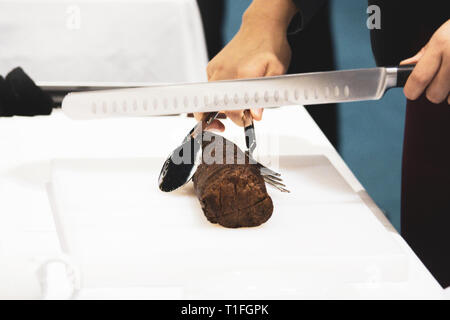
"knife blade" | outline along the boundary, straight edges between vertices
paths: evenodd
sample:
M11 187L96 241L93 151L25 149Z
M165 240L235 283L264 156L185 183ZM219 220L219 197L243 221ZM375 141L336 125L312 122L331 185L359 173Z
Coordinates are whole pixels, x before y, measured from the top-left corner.
M154 85L156 83L141 82L143 83L137 82L61 82L43 81L39 81L35 83L38 87L49 95L54 103L55 107L61 106L62 102L64 98L67 94L75 92L79 92L113 90L128 88L147 87Z
M252 107L272 108L282 105L310 105L349 102L380 99L388 89L395 87L403 87L414 66L400 66L308 73L258 78L182 84L158 85L142 87L70 93L63 99L62 106L63 112L68 116L74 119L89 119L130 116L152 116L167 115L192 112L214 112L224 110L237 110Z

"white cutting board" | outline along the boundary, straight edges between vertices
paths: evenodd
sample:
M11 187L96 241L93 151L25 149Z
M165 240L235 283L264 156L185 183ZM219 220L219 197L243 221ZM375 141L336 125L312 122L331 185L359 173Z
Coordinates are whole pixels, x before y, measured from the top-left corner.
M53 161L49 194L63 248L72 258L81 271L83 287L160 286L182 288L185 297L216 298L296 298L310 295L318 288L317 296L323 297L324 292L348 283L375 283L407 280L407 258L384 228L326 158L320 155L281 156L278 168L292 193L286 194L267 187L274 203L274 211L271 219L258 228L228 229L209 223L204 216L190 184L173 193L162 193L157 186L157 178L164 158L98 159L70 159Z

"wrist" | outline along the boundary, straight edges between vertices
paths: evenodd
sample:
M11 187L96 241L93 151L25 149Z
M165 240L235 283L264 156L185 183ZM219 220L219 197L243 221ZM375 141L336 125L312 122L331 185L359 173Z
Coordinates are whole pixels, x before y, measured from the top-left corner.
M245 12L242 18L242 26L257 24L260 24L275 31L279 31L286 32L291 21L297 10L295 5L292 0L254 0Z

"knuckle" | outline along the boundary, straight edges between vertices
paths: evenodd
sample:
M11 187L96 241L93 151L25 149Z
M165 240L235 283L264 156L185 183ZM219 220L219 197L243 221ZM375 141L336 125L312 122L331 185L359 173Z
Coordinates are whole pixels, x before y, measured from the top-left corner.
M225 65L220 63L221 64L214 64L212 67L211 72L213 73L217 72L219 73L224 71L225 69Z
M274 74L280 75L285 73L285 69L284 65L280 62L278 58L276 58L270 61L270 63L271 69Z
M251 66L247 65L242 65L237 68L237 74L239 78L241 78L250 77L255 75L255 68Z
M426 98L431 102L435 104L438 104L442 102L443 100L443 98L437 93L432 90L427 90L426 94Z
M448 41L447 36L446 38L443 34L437 33L436 33L434 38L433 36L432 40L433 44L440 47L446 45Z
M225 114L230 117L233 117L240 116L240 115L242 112L242 110L229 110L231 111L226 111Z
M275 65L274 68L274 73L278 75L284 74L285 73L284 66L281 64L277 64L279 65Z
M206 68L207 73L210 74L211 74L213 70L213 66L212 63L208 63L207 67Z
M443 53L444 57L450 57L450 41L446 41L446 42L443 46Z
M407 88L404 88L404 93L407 99L412 100L414 100L415 97L412 94Z
M425 86L428 82L428 78L422 73L413 73L411 76L411 80L416 84L421 86Z
M279 62L279 60L276 54L272 52L266 52L264 56L266 60L270 61L271 62Z

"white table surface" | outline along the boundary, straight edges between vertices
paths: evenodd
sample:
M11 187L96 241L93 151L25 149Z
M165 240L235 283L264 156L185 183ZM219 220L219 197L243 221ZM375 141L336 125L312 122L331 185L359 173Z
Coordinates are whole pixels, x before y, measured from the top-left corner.
M0 0L0 48L0 73L4 73L21 64L36 81L105 81L168 82L201 80L205 78L206 51L198 11L193 0L78 1L75 8L70 1L22 1ZM77 122L68 119L58 110L49 117L0 119L0 297L21 298L40 298L43 290L40 279L46 274L40 268L43 262L61 255L61 249L46 188L50 178L51 160L57 158L129 158L151 157L169 153L193 123L192 119L177 117L115 119ZM305 110L301 108L296 119L291 119L292 126L282 126L283 131L297 138L292 141L280 141L279 150L282 154L322 155L327 157L355 192L359 193L371 211L385 227L387 236L394 237L409 258L408 282L356 285L350 292L336 287L335 298L439 298L443 296L442 289L387 220ZM80 298L163 298L184 297L175 287L155 290L149 288L91 288L81 291ZM49 296L55 298L66 297L70 289L62 269L50 266L52 277L48 278ZM265 117L281 117L288 111L277 110L266 112ZM81 14L80 26L70 16L79 9Z
M56 111L49 117L0 119L0 147L2 154L0 161L0 228L1 234L0 243L4 255L24 257L35 257L38 261L57 256L61 253L45 185L49 180L51 159L60 158L130 158L153 157L163 153L167 155L183 134L193 124L193 120L182 117L130 118L87 121L74 121L67 118L60 111ZM325 155L342 175L355 192L359 192L380 222L385 226L387 235L395 238L409 258L409 273L407 282L381 283L376 286L358 284L350 293L344 290L335 294L344 298L441 298L444 292L423 265L389 223L367 194L354 176L303 108L299 107L298 117L290 122L291 126L283 126L283 132L295 133L296 141L290 141L288 149L281 140L279 146L280 154ZM106 290L99 288L95 290L84 290L80 297L92 298L97 297L175 297L173 292L166 293L126 289ZM286 107L279 110L267 110L264 117L282 117L290 114L289 109L294 107ZM237 130L227 120L228 130ZM173 128L168 132L167 127Z

